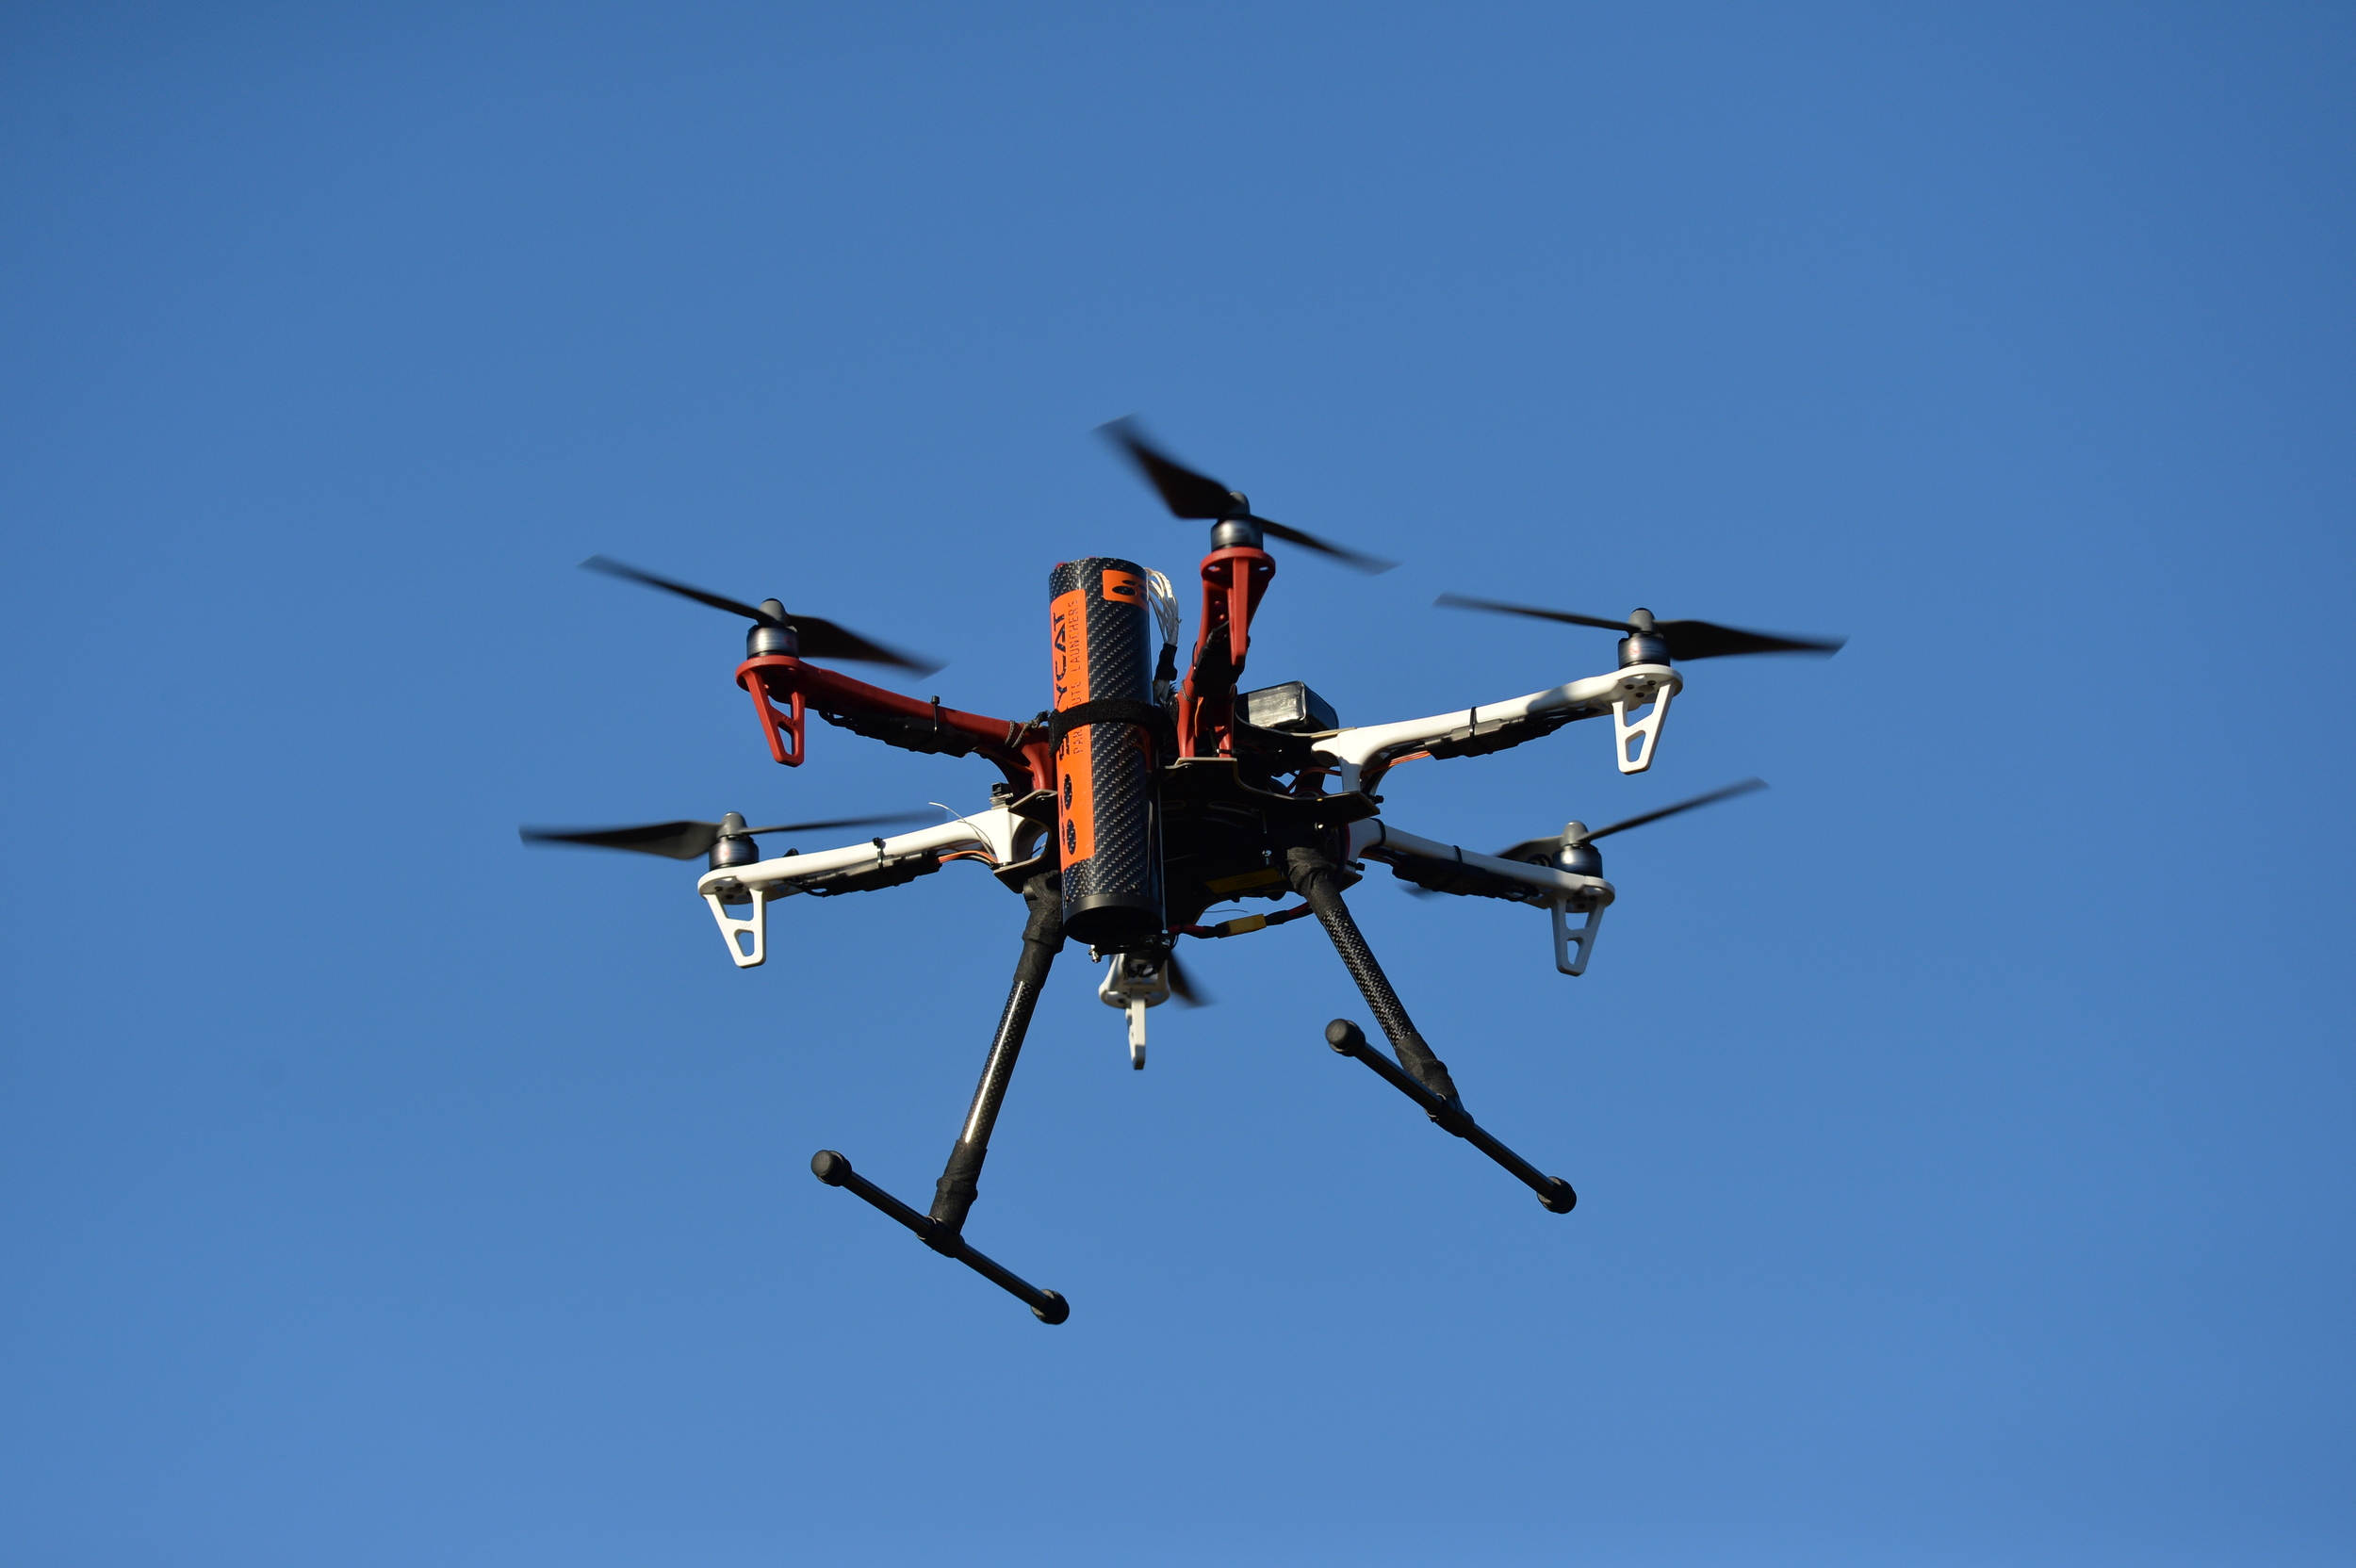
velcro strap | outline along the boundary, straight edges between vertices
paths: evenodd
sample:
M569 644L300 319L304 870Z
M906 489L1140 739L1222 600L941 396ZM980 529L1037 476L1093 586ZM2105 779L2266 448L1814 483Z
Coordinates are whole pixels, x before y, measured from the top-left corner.
M1057 745L1072 729L1101 723L1122 723L1145 727L1154 741L1159 760L1166 761L1177 755L1175 724L1167 710L1155 703L1132 699L1111 698L1085 702L1055 712L1050 722L1051 742Z

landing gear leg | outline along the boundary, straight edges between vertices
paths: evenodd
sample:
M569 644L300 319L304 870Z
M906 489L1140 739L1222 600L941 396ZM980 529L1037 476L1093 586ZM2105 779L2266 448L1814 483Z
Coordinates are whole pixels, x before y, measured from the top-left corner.
M1545 1175L1482 1129L1466 1111L1444 1063L1434 1054L1415 1027L1340 896L1333 862L1318 847L1296 845L1286 851L1286 871L1292 886L1318 919L1397 1054L1397 1063L1371 1046L1356 1024L1337 1019L1326 1029L1327 1041L1337 1053L1359 1059L1415 1102L1444 1130L1469 1142L1530 1187L1551 1213L1569 1213L1578 1200L1568 1182Z
M1015 975L967 1118L938 1183L930 1215L921 1215L858 1174L841 1153L824 1150L812 1158L812 1171L823 1183L845 1188L912 1231L930 1250L963 1263L1028 1304L1040 1322L1058 1325L1069 1317L1069 1305L1058 1293L1035 1287L965 1243L961 1232L977 1194L978 1176L987 1157L989 1141L1048 972L1063 941L1060 888L1053 873L1032 878L1023 889L1030 909Z

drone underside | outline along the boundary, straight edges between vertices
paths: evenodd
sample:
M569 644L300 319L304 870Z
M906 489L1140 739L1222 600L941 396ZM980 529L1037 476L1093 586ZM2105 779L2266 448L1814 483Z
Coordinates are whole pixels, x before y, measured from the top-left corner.
M1239 693L1252 619L1276 570L1263 541L1278 537L1372 571L1385 564L1252 514L1247 498L1158 453L1125 421L1107 428L1178 516L1212 521L1212 552L1202 562L1203 609L1189 668L1178 678L1176 596L1161 574L1109 557L1058 564L1050 578L1053 708L1023 723L919 702L806 662L813 657L864 661L930 673L924 662L770 599L756 607L596 557L588 564L739 615L753 623L736 680L751 696L775 761L801 765L809 716L918 754L984 757L1003 774L986 810L836 850L763 856L755 836L895 821L872 816L754 829L741 818L524 836L709 860L696 884L740 969L767 961L770 904L798 894L835 896L903 885L960 858L981 862L1029 906L1021 958L971 1107L927 1213L905 1205L826 1150L811 1164L822 1182L844 1187L1029 1304L1042 1322L1063 1322L1069 1306L971 1248L963 1233L994 1123L1050 965L1069 936L1109 962L1099 997L1126 1013L1132 1065L1144 1066L1146 1009L1194 995L1174 953L1181 938L1229 939L1307 917L1319 921L1397 1055L1383 1054L1346 1019L1328 1026L1328 1044L1366 1065L1530 1188L1549 1211L1567 1214L1577 1200L1569 1184L1526 1163L1470 1118L1448 1070L1412 1023L1341 897L1375 860L1416 891L1507 899L1550 911L1558 970L1583 973L1612 890L1595 840L1761 786L1754 779L1594 831L1578 823L1490 855L1407 833L1381 820L1383 775L1400 760L1481 756L1537 740L1579 720L1610 717L1619 772L1645 772L1682 678L1672 661L1744 653L1835 651L1839 643L1778 637L1635 612L1625 623L1475 599L1441 602L1623 631L1617 670L1503 702L1420 719L1350 728L1301 682ZM1289 908L1202 923L1220 904L1290 900Z

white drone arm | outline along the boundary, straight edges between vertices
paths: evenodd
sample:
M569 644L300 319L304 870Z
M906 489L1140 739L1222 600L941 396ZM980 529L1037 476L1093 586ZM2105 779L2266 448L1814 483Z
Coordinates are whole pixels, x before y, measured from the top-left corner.
M1634 664L1607 676L1591 678L1498 703L1425 718L1342 729L1317 742L1317 748L1340 762L1338 787L1345 792L1357 792L1400 756L1426 749L1438 756L1472 755L1511 746L1570 721L1611 713L1614 718L1616 760L1623 774L1641 773L1651 765L1658 735L1671 699L1682 687L1681 677L1666 664ZM1651 712L1630 723L1629 711L1651 703Z
M1566 872L1550 866L1503 858L1408 834L1376 818L1350 825L1350 855L1352 859L1369 858L1430 876L1437 890L1499 898L1544 906L1560 902L1580 910L1607 906L1616 895L1612 884L1600 877Z
M765 914L768 902L809 890L810 885L864 873L887 871L916 861L929 862L934 870L944 858L962 851L975 853L995 867L1018 861L1041 830L1039 825L1001 807L910 832L842 848L774 858L750 864L708 871L697 882L697 891L709 905L738 968L752 968L765 962ZM727 906L750 902L752 912L748 919L730 916Z
M1407 834L1376 819L1351 825L1350 858L1378 859L1407 874L1406 879L1435 891L1499 898L1546 907L1551 913L1558 971L1575 976L1583 973L1605 910L1617 894L1605 879L1536 863L1506 859ZM1585 913L1584 926L1573 930L1567 919L1571 913Z

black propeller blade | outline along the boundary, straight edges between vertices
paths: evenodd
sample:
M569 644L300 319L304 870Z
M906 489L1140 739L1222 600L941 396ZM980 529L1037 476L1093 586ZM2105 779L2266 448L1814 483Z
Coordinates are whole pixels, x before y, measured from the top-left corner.
M1518 860L1552 856L1569 843L1587 842L1705 806L1769 788L1763 779L1751 777L1710 792L1615 823L1603 828L1580 832L1566 839L1563 834L1525 841L1496 853L1497 858Z
M1159 493L1172 514L1183 519L1251 522L1265 534L1329 555L1360 571L1374 575L1388 571L1399 564L1347 548L1252 513L1247 496L1186 467L1150 444L1135 420L1124 416L1100 427L1100 432L1121 448Z
M1591 830L1580 837L1579 841L1590 841L1708 805L1769 788L1765 780L1754 776L1690 799L1629 818L1599 829Z
M801 657L880 663L928 676L943 666L937 662L880 645L823 618L786 612L781 602L772 598L756 607L664 578L600 555L582 562L582 567L653 587L763 625L791 628L796 634Z
M680 821L615 828L569 830L519 828L519 836L525 842L558 842L636 851L683 860L707 855L723 834L723 823ZM929 821L929 812L905 812L740 828L735 836L747 837L762 834L812 832L826 829Z
M1208 991L1198 988L1192 982L1173 950L1164 960L1165 972L1172 998L1186 1007L1199 1007L1212 1004L1216 999Z
M1743 654L1792 652L1830 656L1844 645L1846 639L1812 639L1792 638L1735 629L1697 620L1655 620L1648 611L1639 610L1626 622L1448 594L1435 598L1435 605L1497 612L1618 631L1627 636L1642 630L1668 641L1671 660L1677 662Z

